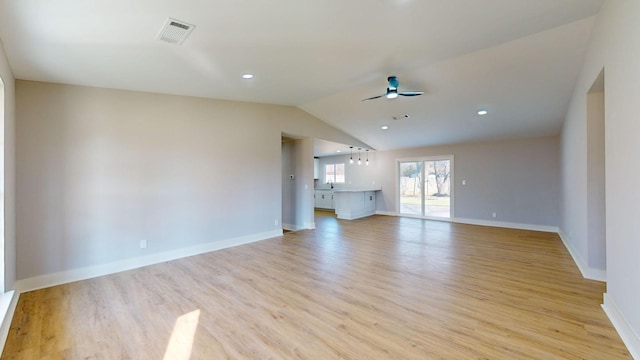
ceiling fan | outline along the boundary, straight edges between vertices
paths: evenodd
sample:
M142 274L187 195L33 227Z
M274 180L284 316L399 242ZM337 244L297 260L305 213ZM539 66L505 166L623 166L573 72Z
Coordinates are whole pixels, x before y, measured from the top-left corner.
M425 93L421 91L407 91L399 92L398 90L399 82L396 76L390 76L386 79L388 80L388 85L386 93L384 94L361 100L364 101L385 97L388 99L393 99L399 96L397 95L404 96L419 96Z

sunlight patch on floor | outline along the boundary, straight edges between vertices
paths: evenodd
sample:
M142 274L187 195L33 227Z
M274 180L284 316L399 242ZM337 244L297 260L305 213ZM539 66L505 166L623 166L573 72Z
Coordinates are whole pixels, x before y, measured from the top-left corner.
M200 310L196 310L183 315L177 318L174 328L163 359L166 360L189 360L191 355L195 333L198 325Z

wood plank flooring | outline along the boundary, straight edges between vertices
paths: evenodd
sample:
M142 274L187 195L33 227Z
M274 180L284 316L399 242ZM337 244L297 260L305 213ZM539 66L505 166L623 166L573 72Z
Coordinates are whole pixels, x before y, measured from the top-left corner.
M406 218L375 216L353 221L336 220L334 216L317 212L317 229L287 233L282 237L125 272L21 294L2 359L626 359L631 358L600 306L605 284L584 280L556 234L503 229Z

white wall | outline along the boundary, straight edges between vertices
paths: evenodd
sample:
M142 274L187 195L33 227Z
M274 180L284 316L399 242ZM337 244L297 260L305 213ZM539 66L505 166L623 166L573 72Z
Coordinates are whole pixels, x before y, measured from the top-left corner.
M326 179L324 179L325 165L330 164L345 163L345 184L334 184L334 188L338 189L345 188L365 188L376 187L375 183L378 173L376 169L377 163L375 160L377 152L370 152L369 156L370 164L369 166L365 165L366 156L363 152L361 165L357 165L358 156L356 151L353 156L354 160L354 164L349 164L350 154L346 154L322 157L319 159L320 169L320 177L317 182L317 188L324 189L330 188L330 185L326 184Z
M378 193L376 206L379 212L397 213L397 160L402 159L444 155L454 155L454 201L455 217L459 219L481 220L550 227L558 226L559 219L559 139L555 137L542 138L512 140L405 149L392 151L381 151L369 153L370 165L348 165L350 154L321 158L321 165L333 162L346 162L346 186L359 187L382 187L382 192ZM461 186L461 180L466 180L467 185ZM496 212L498 217L492 218L492 212ZM343 187L338 183L337 188Z
M13 289L16 278L15 268L16 270L15 199L15 81L4 52L1 41L0 42L0 75L4 83L4 93L5 97L4 102L4 285L5 289Z
M282 213L281 134L319 135L337 142L352 143L356 140L298 109L291 107L224 101L23 81L16 81L18 118L17 131L17 239L17 278L22 279L126 259L249 235L270 233L280 228ZM309 159L295 160L308 163L296 166L302 173L301 180L309 185L301 196L312 215L313 165L312 142L310 138L305 149ZM140 239L148 241L148 249L139 249Z
M636 358L640 358L640 260L640 222L637 217L640 212L640 190L636 181L640 176L640 168L636 164L636 157L640 152L640 124L637 113L637 105L640 94L640 43L640 0L611 0L606 2L597 17L590 44L572 99L562 132L562 147L563 219L561 230L567 242L585 259L589 258L588 236L587 211L587 128L587 93L603 68L606 74L605 87L606 226L606 260L607 294L605 298L605 308L617 329Z

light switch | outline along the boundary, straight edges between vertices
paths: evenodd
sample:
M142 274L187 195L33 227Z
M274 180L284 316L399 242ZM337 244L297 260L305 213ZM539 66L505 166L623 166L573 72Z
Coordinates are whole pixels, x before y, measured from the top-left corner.
M462 180L462 185L466 185L466 180Z

